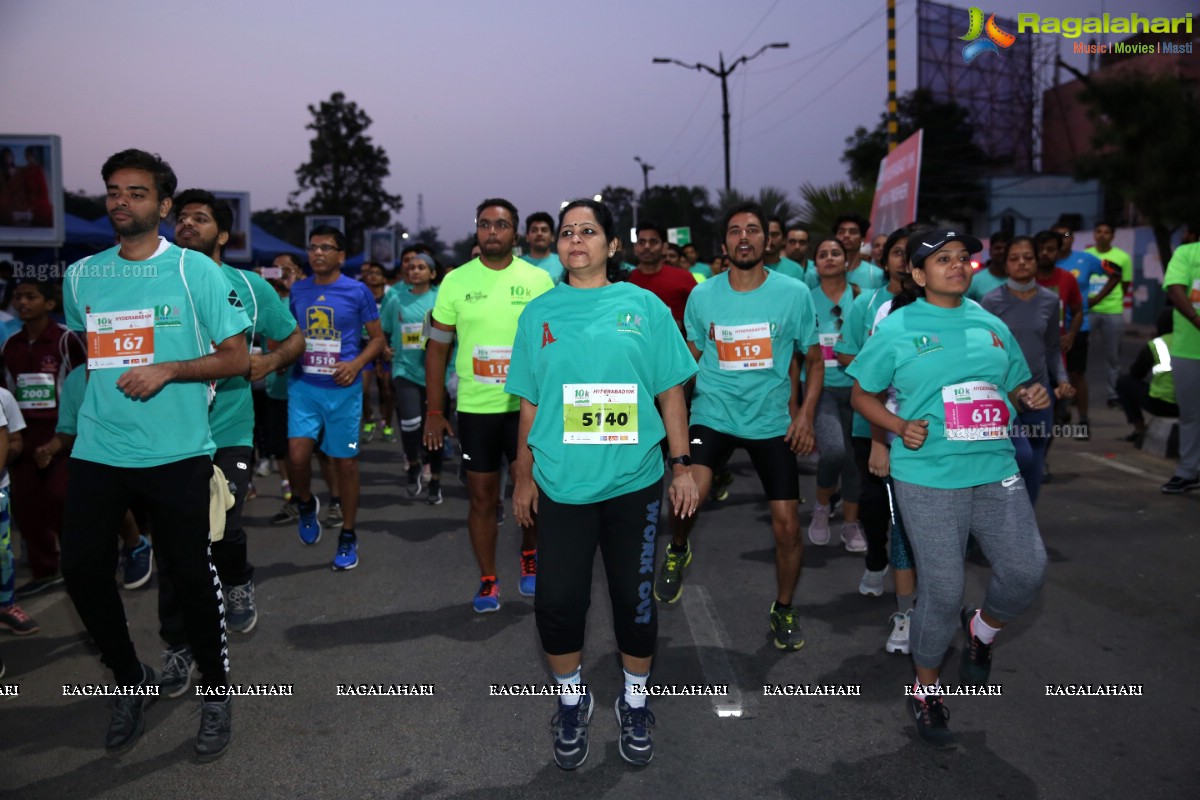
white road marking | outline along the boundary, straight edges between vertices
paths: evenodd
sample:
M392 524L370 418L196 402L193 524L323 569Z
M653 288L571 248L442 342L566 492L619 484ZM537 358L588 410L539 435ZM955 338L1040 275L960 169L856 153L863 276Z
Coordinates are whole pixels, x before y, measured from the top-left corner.
M728 695L724 697L716 696L712 697L713 708L718 717L736 717L750 716L752 702L749 697L744 697L736 682L737 678L727 655L729 639L717 615L710 595L705 587L686 583L681 600L684 614L690 628L706 683L728 686Z
M1162 477L1143 469L1127 465L1113 459L1106 458L1092 453L1079 453L1078 457L1097 463L1128 473L1144 477L1153 480L1160 480Z

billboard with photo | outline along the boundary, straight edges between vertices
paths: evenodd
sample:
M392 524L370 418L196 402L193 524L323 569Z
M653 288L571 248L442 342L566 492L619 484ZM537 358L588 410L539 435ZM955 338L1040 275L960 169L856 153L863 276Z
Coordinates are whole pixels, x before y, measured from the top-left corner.
M307 245L311 238L311 232L314 228L326 225L331 226L345 233L345 226L344 217L340 215L306 215L306 222L304 244Z
M365 236L367 245L364 251L364 261L373 261L382 264L384 268L390 270L395 267L395 231L386 229L370 230Z
M228 202L233 212L233 223L229 240L224 249L223 258L231 262L249 262L253 261L252 243L250 197L249 192L222 191L212 191L214 196Z
M61 246L64 239L64 224L61 155L61 138L55 135L0 134L0 246Z

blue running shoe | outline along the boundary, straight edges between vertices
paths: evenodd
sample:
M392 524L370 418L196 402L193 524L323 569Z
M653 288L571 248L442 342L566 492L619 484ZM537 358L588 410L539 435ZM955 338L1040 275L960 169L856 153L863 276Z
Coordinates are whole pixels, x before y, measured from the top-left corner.
M655 725L655 719L648 707L634 708L628 705L621 695L617 700L615 708L617 719L621 729L619 741L619 751L622 758L630 764L641 766L649 764L653 757L653 740L649 729Z
M588 693L583 696L578 704L573 706L567 705L559 701L558 711L552 719L553 741L553 755L555 763L564 770L572 770L582 765L586 759L589 750L588 735L588 727L594 708L592 695Z
M535 595L536 587L537 563L537 550L521 551L521 574L519 584L519 593L523 596L527 596L531 597Z
M498 611L500 606L498 595L498 586L497 581L493 578L485 578L481 580L480 587L474 599L473 604L474 610L478 613L489 613Z
M137 546L131 549L123 549L124 566L123 571L123 587L127 589L136 589L142 587L149 581L152 571L152 544L142 535Z
M315 545L320 541L322 530L318 517L320 506L319 498L314 494L312 499L314 503L313 509L309 512L300 509L299 515L298 532L301 542L306 545Z
M357 539L355 535L343 534L339 536L338 547L332 566L333 571L343 571L356 568L358 564L357 547Z

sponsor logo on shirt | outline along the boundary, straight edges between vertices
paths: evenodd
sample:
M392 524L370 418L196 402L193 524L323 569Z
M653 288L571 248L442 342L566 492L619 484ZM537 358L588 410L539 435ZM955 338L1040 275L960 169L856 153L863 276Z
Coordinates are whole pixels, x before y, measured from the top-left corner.
M240 299L234 290L231 289L228 295L227 299L232 307L240 309L244 307Z
M522 286L510 286L510 302L514 305L525 305L533 299L533 293L529 288Z
M155 327L180 327L182 324L182 314L179 306L173 306L169 304L163 304L154 307Z
M992 342L993 346L1001 349L1005 349L1002 341L995 332L991 332Z
M340 339L340 334L334 324L334 311L332 307L320 306L312 306L307 309L306 318L306 337L320 339Z
M940 339L936 334L926 334L912 338L918 356L923 356L943 349Z
M551 331L548 322L543 322L542 343L542 348L545 348L548 344L556 342L556 340Z
M617 331L641 334L642 316L630 312L618 313L617 324Z
M465 302L472 303L484 301L488 298L486 292L478 291L468 292L464 297Z

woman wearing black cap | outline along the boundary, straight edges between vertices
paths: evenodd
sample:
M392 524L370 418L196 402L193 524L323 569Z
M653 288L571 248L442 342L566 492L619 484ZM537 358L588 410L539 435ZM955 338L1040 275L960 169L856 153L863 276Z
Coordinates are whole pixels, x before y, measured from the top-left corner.
M869 422L897 434L890 453L895 490L921 578L911 632L911 649L917 676L909 701L921 740L941 749L954 746L939 680L940 666L961 621L967 635L960 670L960 684L985 684L990 670L992 643L997 632L1032 604L1043 582L1046 555L1031 505L1016 464L1007 428L1018 410L1046 408L1050 397L1042 385L1022 386L1032 378L1021 349L1004 323L975 304L962 302L973 272L969 255L982 249L976 238L947 230L925 230L912 233L906 248L921 297L885 318L847 370L855 379L852 404ZM962 609L965 543L972 533L992 566L992 576L980 611ZM894 385L899 409L893 415L875 395Z

